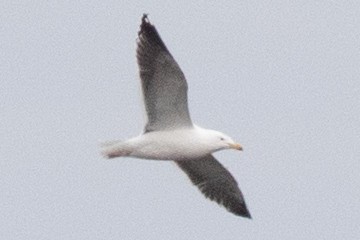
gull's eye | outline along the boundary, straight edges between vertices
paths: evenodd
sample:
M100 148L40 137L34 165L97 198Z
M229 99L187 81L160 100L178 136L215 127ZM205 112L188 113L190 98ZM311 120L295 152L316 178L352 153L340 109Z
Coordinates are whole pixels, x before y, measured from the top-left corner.
M222 141L225 139L222 137L219 139Z

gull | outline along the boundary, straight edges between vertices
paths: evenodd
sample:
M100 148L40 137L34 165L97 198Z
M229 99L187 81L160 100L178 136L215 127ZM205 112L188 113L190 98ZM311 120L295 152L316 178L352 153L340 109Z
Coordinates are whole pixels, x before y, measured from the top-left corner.
M102 146L102 154L107 158L128 157L157 160L167 160L174 161L187 175L192 183L208 198L223 206L230 212L238 216L251 218L242 193L236 181L229 171L218 162L212 154L217 151L228 149L242 150L242 146L225 134L218 131L202 128L192 123L189 112L187 97L187 81L182 71L160 37L154 25L150 24L147 14L143 14L137 41L137 60L140 72L141 85L147 116L147 121L144 131L141 135L125 141L114 141L106 143Z

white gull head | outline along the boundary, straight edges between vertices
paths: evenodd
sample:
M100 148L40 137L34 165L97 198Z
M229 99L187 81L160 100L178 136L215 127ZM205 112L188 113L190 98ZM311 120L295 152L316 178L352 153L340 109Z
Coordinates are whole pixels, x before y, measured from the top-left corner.
M242 146L238 143L235 142L232 138L225 134L221 132L213 130L201 128L202 127L195 126L195 131L196 131L200 141L211 148L210 150L209 148L209 153L215 152L220 150L229 149L234 149L242 151L243 150Z

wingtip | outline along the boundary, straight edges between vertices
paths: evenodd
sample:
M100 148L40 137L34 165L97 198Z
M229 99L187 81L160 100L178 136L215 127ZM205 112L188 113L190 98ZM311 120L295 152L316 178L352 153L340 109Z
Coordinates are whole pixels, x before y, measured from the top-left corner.
M142 22L143 23L149 23L148 14L147 13L143 13L142 20L141 18Z
M239 212L234 213L235 215L246 218L251 219L252 219L252 217L249 211L246 209L246 210L239 213Z
M145 29L149 27L150 25L151 27L151 24L148 18L148 14L146 13L144 13L141 19L141 23L139 32L138 33L139 37L145 30Z
M149 45L149 48L155 48L156 45L161 49L170 54L161 38L158 33L154 25L151 24L148 18L148 14L144 13L142 17L140 28L138 32L138 37L137 41L138 45L143 45L141 44L142 40L144 42L143 44L145 45Z
M252 217L247 207L245 206L247 205L241 204L239 207L239 204L236 208L228 209L229 211L238 216L243 217L250 219L252 219Z
M147 25L151 25L150 20L149 22L148 14L146 13L144 13L141 19L141 24L140 28L142 29L143 28Z
M252 217L249 211L247 210L245 214L242 216L249 219L252 219Z

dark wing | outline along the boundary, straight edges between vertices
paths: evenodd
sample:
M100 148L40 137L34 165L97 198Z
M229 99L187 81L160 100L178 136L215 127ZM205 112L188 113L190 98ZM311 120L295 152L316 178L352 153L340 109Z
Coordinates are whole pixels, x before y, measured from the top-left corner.
M180 168L186 173L194 185L196 185L206 197L226 207L228 211L229 211L236 215L251 218L250 214L245 203L244 198L240 190L236 181L233 177L212 155L208 155L205 158L193 160L175 161Z
M180 68L164 44L155 28L148 20L147 15L144 14L138 35L137 50L137 57L140 73L143 94L144 96L145 108L147 113L148 121L145 128L145 132L160 130L165 130L192 126L187 103L187 83L184 75Z

